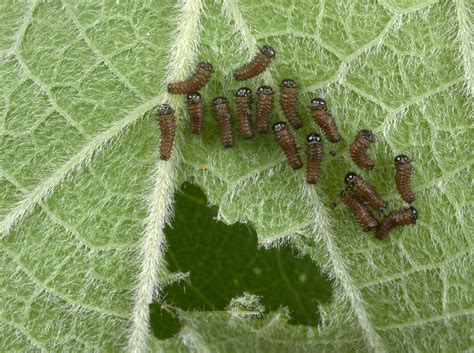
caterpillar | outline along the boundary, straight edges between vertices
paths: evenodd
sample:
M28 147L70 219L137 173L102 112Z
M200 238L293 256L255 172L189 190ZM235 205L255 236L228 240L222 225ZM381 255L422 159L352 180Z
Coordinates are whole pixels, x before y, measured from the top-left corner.
M379 196L369 183L367 183L364 179L353 172L349 172L345 177L345 183L349 189L351 189L357 197L368 203L370 207L378 211L382 212L388 207L388 203Z
M173 83L168 84L168 92L172 94L185 94L192 93L201 89L206 85L214 71L213 67L209 62L204 62L198 63L196 72L191 75L187 80L179 82Z
M264 72L274 58L276 54L274 49L268 45L264 45L258 49L260 50L251 61L240 68L234 71L234 76L237 81L247 80L256 76Z
M375 164L373 160L366 154L367 149L369 148L371 144L375 142L375 138L372 132L368 130L362 130L358 132L358 133L354 141L349 145L349 151L351 158L356 165L363 169L369 170L373 169Z
M270 116L272 110L273 100L273 91L271 87L267 86L260 86L257 90L256 114L257 126L257 130L261 133L266 133L268 130L268 124Z
M377 222L366 207L355 197L347 190L345 188L340 195L341 199L345 205L349 208L359 224L362 228L364 232L368 232L373 229L377 226Z
M320 168L323 155L323 145L322 140L320 135L315 133L310 133L307 137L307 174L306 179L308 184L315 184L318 180L320 172Z
M162 104L156 109L155 113L158 117L161 135L160 142L160 159L166 161L170 158L174 141L176 128L176 121L174 115L174 110L167 104Z
M191 130L193 134L200 134L202 130L203 126L204 118L204 102L199 92L194 92L187 95L186 105L188 113L191 119Z
M284 114L294 129L302 128L303 123L299 115L297 107L297 85L295 81L290 79L286 79L281 82L280 87L280 104L284 113Z
M216 97L212 102L212 106L214 115L220 130L221 142L225 148L229 148L233 146L233 137L232 124L230 110L228 102L225 97Z
M332 116L327 110L327 105L325 100L321 98L313 98L310 103L310 108L311 114L316 124L321 128L328 139L332 143L336 143L340 141L341 137L336 124Z
M411 188L411 181L412 167L410 158L407 156L402 154L395 156L394 160L396 172L395 176L396 186L399 193L404 201L408 203L412 203L415 199L415 195Z
M252 93L250 89L246 87L242 87L237 90L236 95L236 110L240 132L243 138L248 139L253 138L254 134L253 134L251 121L252 111L251 107L252 99Z
M299 155L294 138L292 136L286 123L281 121L274 124L272 128L274 137L276 141L280 146L283 150L291 167L295 170L302 168L302 162Z
M411 206L407 208L403 208L396 212L393 212L386 216L379 224L376 230L376 237L381 240L385 239L393 228L405 225L416 224L418 217L418 212L416 208Z

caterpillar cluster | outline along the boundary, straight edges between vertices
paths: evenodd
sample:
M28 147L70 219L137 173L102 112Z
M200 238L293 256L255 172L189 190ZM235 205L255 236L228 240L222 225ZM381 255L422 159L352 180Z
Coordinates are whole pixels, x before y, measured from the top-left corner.
M280 82L279 110L289 123L278 121L272 124L271 119L274 109L274 89L266 85L256 88L255 115L252 108L254 100L250 87L241 87L235 93L235 110L240 135L245 139L251 139L255 137L253 129L253 121L254 115L257 131L262 134L267 133L271 124L274 139L281 148L291 168L297 170L304 166L300 151L291 130L301 128L304 124L298 106L298 85L295 80L286 78ZM380 220L376 219L370 209L381 214L387 209L388 203L380 197L372 186L359 175L351 171L345 178L345 187L340 196L342 201L352 212L356 220L365 232L374 230L378 239L385 239L393 228L409 224L415 224L418 216L417 210L411 206L389 214ZM198 91L208 83L214 70L210 63L200 62L192 75L185 81L168 84L168 92L172 94L186 94L186 108L191 121L191 133L200 135L204 126L204 99ZM321 98L312 98L308 106L310 116L329 142L335 144L342 140L335 118L328 109L327 102ZM310 132L306 139L306 183L315 185L320 178L324 154L324 144L322 136L315 132ZM213 114L220 133L221 142L224 148L232 148L235 143L232 122L232 111L228 99L221 96L213 99L211 105ZM361 169L369 171L374 168L375 162L368 153L369 148L375 143L375 136L370 130L360 130L348 147L348 153L352 161ZM234 71L234 78L238 81L248 80L264 72L275 58L275 50L268 45L263 45L250 61ZM176 126L173 109L165 104L156 109L161 131L160 156L161 160L168 160L171 155ZM395 183L402 199L409 204L416 199L411 187L412 164L408 156L400 154L394 158L395 170ZM332 149L329 153L333 157L336 152Z
M381 198L372 185L354 172L348 172L345 177L345 187L341 193L341 199L346 206L350 209L354 217L365 232L375 229L375 234L377 238L381 240L385 239L393 228L405 225L416 224L418 217L418 212L416 208L412 206L403 208L397 211L390 212L389 214L379 220L369 211L369 208L381 214L388 208L388 202ZM404 155L398 155L394 158L395 170L395 183L398 191L402 199L408 203L412 203L415 199L415 195L411 188L411 177L412 169L411 162L408 156ZM361 137L359 133L356 139Z

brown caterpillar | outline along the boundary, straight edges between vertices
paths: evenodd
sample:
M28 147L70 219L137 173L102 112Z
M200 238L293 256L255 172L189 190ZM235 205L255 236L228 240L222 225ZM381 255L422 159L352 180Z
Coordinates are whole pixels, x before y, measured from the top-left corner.
M236 95L236 110L240 132L243 138L248 139L253 138L254 134L253 133L251 121L252 111L251 107L252 101L252 93L250 89L246 87L242 87L237 90Z
M271 87L267 86L260 86L257 90L256 116L257 124L257 130L261 133L266 133L268 130L268 123L269 121L273 103L273 91Z
M382 212L388 207L388 203L379 196L369 183L367 183L364 179L353 172L349 172L345 177L345 183L354 193L358 197L369 204L370 207L378 211Z
M323 145L322 140L320 135L315 133L310 133L307 137L307 174L306 179L308 184L315 184L318 180L320 172L320 168L323 155Z
M216 97L212 102L214 116L218 124L220 130L221 140L222 143L225 148L229 148L233 146L233 135L231 117L228 101L225 97Z
M276 122L272 128L274 137L276 141L280 146L283 150L291 167L295 170L302 168L302 162L299 155L296 145L295 141L288 128L287 124L284 122Z
M213 72L213 67L210 63L204 62L198 63L196 72L191 75L187 80L179 82L173 83L168 84L168 92L172 94L185 94L192 93L201 89L206 85L210 78Z
M415 199L415 195L411 188L411 181L412 167L410 159L408 156L402 154L395 156L394 160L396 172L395 176L396 186L399 193L404 201L408 203L412 203Z
M356 165L363 169L370 170L374 168L375 162L365 153L370 146L375 140L375 138L371 131L367 130L362 130L358 132L358 133L354 141L349 145L349 151L351 158Z
M187 95L186 104L188 113L191 119L191 130L193 134L200 134L202 130L203 126L204 116L204 102L199 92L194 92Z
M327 110L327 105L325 100L321 98L315 98L311 100L310 106L311 114L315 122L324 132L327 138L331 143L335 143L340 141L341 137L336 124L331 114Z
M303 123L299 115L297 107L297 85L295 81L290 79L286 79L281 82L280 87L280 104L285 115L287 119L295 130L302 127Z
M349 192L347 190L343 190L340 195L342 200L350 209L359 224L363 229L364 232L368 232L373 229L377 226L377 222L366 207L356 198Z
M158 117L161 135L160 142L160 159L166 161L170 158L174 141L176 128L176 121L174 115L174 110L167 104L161 104L157 109L155 113Z
M381 240L385 239L393 228L405 225L416 224L418 217L418 213L416 208L411 206L407 208L403 208L396 212L393 212L386 216L379 224L376 230L376 237Z
M275 56L275 52L273 48L268 45L263 45L259 50L255 57L248 63L240 68L234 71L234 76L237 81L247 80L256 76L264 72L271 62Z

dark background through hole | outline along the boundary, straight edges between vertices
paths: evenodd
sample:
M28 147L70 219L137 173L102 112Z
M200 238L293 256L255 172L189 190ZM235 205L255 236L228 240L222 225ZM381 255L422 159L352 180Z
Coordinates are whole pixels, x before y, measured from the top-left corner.
M165 303L187 310L224 310L232 298L246 292L259 295L267 313L282 307L289 307L292 324L316 326L319 319L318 304L327 302L331 296L331 282L308 257L298 258L296 252L289 246L277 249L258 249L256 232L246 225L236 224L229 226L215 220L217 209L207 207L206 197L198 187L186 183L176 195L175 218L165 232L168 242L167 261L171 271L190 272L189 284L184 282L172 284L164 290ZM155 303L151 305L151 323L155 336L162 339L170 337L179 331L180 323L170 314L160 309L159 304Z

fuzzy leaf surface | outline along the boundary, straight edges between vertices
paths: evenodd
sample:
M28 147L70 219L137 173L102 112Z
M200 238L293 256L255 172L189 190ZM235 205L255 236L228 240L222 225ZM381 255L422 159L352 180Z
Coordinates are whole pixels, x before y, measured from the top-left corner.
M466 351L472 348L473 280L472 251L472 113L473 69L472 6L469 2L393 0L367 1L284 1L256 0L119 2L112 4L64 0L52 2L3 2L0 7L0 180L3 190L0 200L1 352L36 348L48 351L118 350L128 346L138 299L134 293L144 264L139 241L150 232L143 220L152 219L157 206L169 209L170 178L176 190L189 176L201 188L224 222L250 221L262 246L276 246L285 241L312 260L334 278L333 303L322 305L319 328L288 325L285 310L271 312L261 319L235 319L229 311L182 311L183 330L172 339L150 341L154 350L214 352L291 350L294 346L317 351ZM217 128L208 108L203 136L192 136L182 100L165 94L167 82L188 76L198 59L212 62L217 72L202 93L207 103L218 94L232 98L240 84L232 79L232 70L250 60L258 44L271 43L278 55L267 74L245 83L254 91L262 82L276 87L283 78L294 78L301 86L299 99L305 126L295 134L303 153L305 135L316 128L305 107L313 96L325 97L345 140L334 147L337 157L330 157L327 143L321 183L311 188L305 184L304 169L293 173L270 135L260 135L250 142L237 137L234 149L222 149ZM343 176L355 167L347 156L347 144L363 127L375 131L377 142L370 152L378 166L363 176L396 208L403 207L394 186L393 156L402 152L411 156L415 170L413 182L420 218L416 227L404 227L382 243L362 233L345 207L328 208L343 186ZM168 100L177 111L179 133L173 160L158 172L168 181L162 185L151 177L156 169L159 133L149 111ZM173 275L157 268L159 289ZM148 196L163 193L164 204L156 206ZM198 14L178 15L193 6L203 8ZM274 121L284 118L275 107Z

